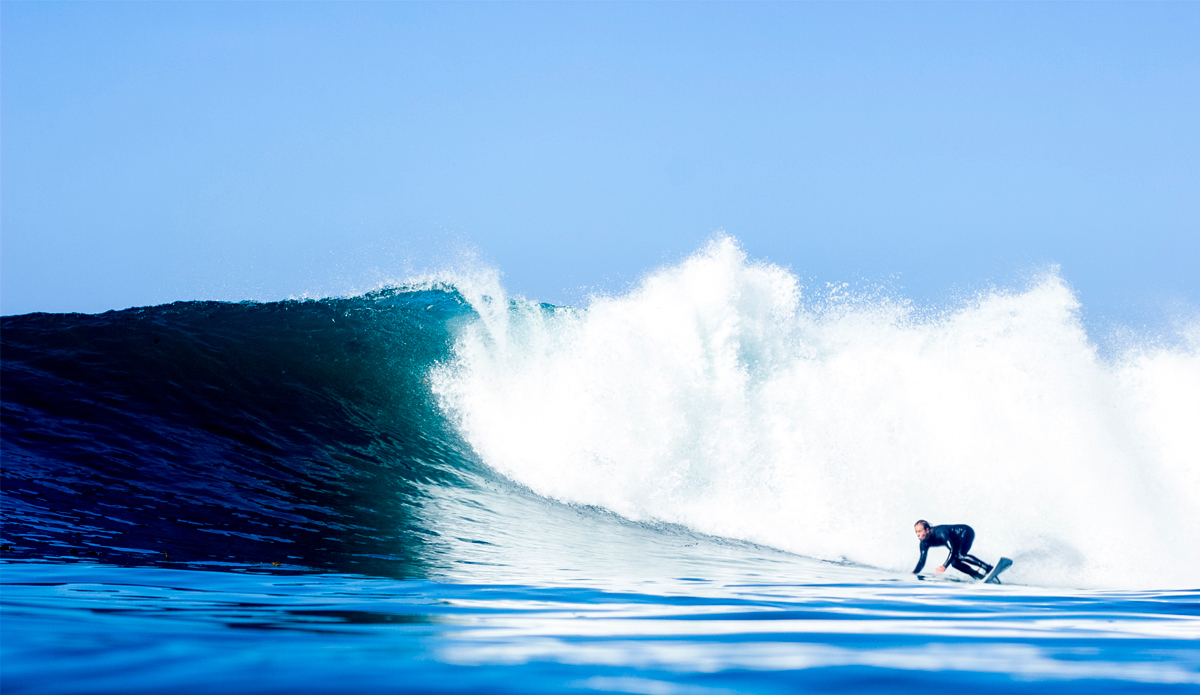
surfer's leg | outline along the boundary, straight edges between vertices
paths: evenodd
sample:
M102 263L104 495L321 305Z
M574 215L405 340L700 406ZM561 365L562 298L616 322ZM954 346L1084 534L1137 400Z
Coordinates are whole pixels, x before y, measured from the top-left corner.
M993 569L993 566L972 555L967 554L962 556L962 560L966 562L974 565L980 568L985 574L989 572Z
M974 540L974 532L972 528L966 527L959 539L959 545L958 549L961 556L967 556Z
M974 542L974 529L968 527L959 539L959 559L954 564L954 568L977 579L983 579L991 570L991 565L972 555L967 555L971 550L971 546Z
M982 579L986 573L980 571L970 565L961 558L953 563L954 568L976 579Z

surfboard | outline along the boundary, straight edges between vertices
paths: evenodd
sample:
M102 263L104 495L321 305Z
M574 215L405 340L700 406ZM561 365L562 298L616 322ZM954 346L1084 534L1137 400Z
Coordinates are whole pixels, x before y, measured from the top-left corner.
M949 572L939 575L915 575L916 579L921 581L942 582L965 583L970 583L976 581L968 577L953 576Z
M994 567L981 581L985 583L990 583L999 584L1000 582L998 576L1013 564L1012 560L1002 556Z

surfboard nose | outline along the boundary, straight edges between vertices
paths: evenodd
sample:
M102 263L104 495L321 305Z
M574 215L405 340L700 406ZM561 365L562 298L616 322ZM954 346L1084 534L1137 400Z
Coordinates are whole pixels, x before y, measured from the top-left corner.
M1009 558L1001 557L993 569L982 581L985 583L989 583L1000 584L999 575L1012 565L1013 561Z

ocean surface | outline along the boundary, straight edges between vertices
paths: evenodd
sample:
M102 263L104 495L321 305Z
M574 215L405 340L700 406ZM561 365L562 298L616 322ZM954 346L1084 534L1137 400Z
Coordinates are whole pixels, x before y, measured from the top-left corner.
M259 303L186 302L98 314L33 314L1 318L0 689L8 693L604 692L641 693L925 692L938 687L979 692L1200 692L1200 323L1182 321L1175 336L1089 336L1070 286L1052 272L1019 289L989 291L937 309L839 285L807 289L789 270L748 259L733 239L719 238L679 264L660 269L623 294L595 297L584 307L555 307L508 296L494 271L448 274L351 297ZM915 575L917 519L974 526L977 556L1015 560L1002 585L981 585L953 571Z

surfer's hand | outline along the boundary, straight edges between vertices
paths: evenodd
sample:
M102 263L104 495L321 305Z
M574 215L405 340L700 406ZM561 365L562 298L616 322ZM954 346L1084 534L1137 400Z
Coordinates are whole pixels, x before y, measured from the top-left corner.
M947 568L944 566L939 566L935 571L936 574L940 574L944 572Z

